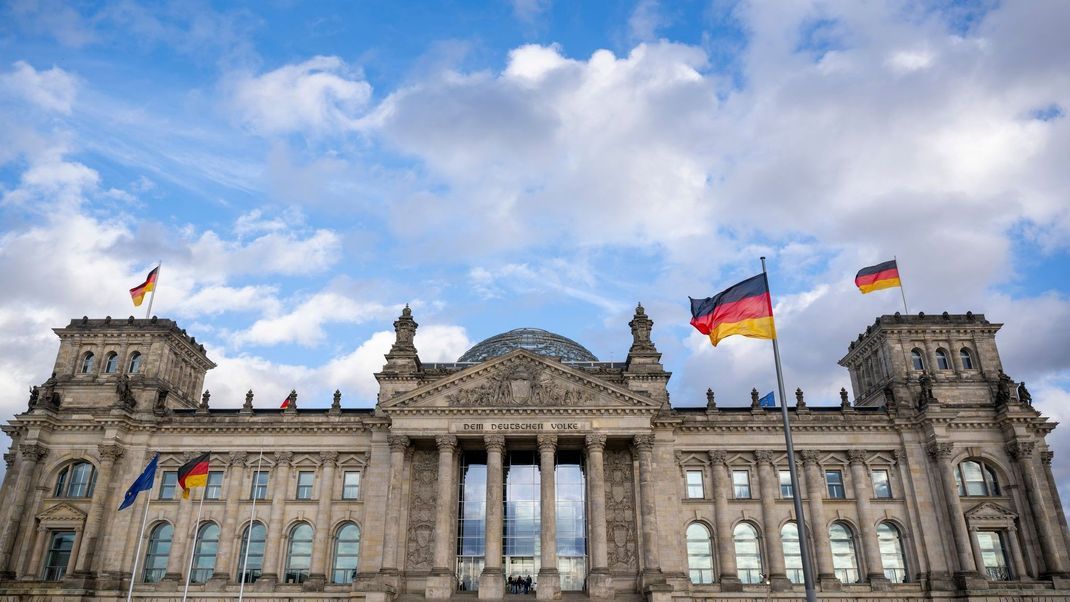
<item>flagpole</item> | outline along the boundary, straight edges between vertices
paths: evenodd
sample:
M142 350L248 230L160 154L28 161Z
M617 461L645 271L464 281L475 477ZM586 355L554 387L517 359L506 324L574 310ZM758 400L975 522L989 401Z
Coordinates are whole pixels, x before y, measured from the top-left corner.
M151 489L150 495L146 495L146 500L143 512L143 517L135 553L134 562L128 591L127 602L131 601L137 573L137 567L145 530L147 523L148 511L151 500Z
M904 306L904 314L909 315L909 312L905 295L905 291L903 285L903 280L902 273L898 265L897 257L893 254L893 260L896 264L896 270L899 277L900 282L899 286L901 293Z
M773 336L772 341L778 385L786 445L787 459L792 487L792 494L803 567L805 590L807 602L816 602L813 567L808 549L805 524L794 450L787 407L787 398L782 374L782 370L777 337ZM766 285L766 290L770 291L764 255L761 259L763 277Z
M247 564L251 540L252 531L256 516L257 486L257 480L260 473L263 456L263 446L261 446L256 471L254 474L252 485L252 505L250 523L246 530L245 545L245 552L243 556L239 574L240 586L238 600L239 602L243 601L244 587L246 579L245 573L247 568Z
M205 496L205 488L202 488L202 495L198 507L197 517L193 527L193 545L191 549L186 578L184 591L182 600L185 602L187 598L192 572L193 563L197 545L197 537L202 515L203 503Z
M162 271L162 259L158 261L156 269L156 276L155 281L153 284L153 289L151 292L150 301L147 308L146 313L146 319L150 319L153 304L157 287L160 279L160 274Z

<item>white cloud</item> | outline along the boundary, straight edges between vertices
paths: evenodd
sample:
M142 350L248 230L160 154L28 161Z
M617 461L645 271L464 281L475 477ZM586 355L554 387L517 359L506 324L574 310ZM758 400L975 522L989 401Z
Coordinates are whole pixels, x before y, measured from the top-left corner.
M633 40L644 42L649 42L657 39L659 30L667 24L665 17L661 14L660 0L639 0L628 19L629 33Z
M39 108L66 114L70 114L77 91L77 83L75 77L55 65L49 70L39 71L24 61L16 61L11 72L0 74L0 89L7 94L23 98Z
M550 8L553 0L510 0L514 14L518 20L529 24L533 22Z
M331 292L320 292L302 302L289 313L261 318L246 330L235 336L235 342L269 345L287 342L295 342L302 345L311 346L321 342L326 336L324 325L332 323L361 323L369 320L386 318L397 312L399 308L386 306L376 303L361 302L340 294Z

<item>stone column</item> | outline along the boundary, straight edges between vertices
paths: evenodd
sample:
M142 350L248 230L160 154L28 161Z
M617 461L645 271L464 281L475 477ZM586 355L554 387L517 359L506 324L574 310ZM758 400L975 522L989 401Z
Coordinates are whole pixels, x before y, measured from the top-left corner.
M331 517L331 503L333 499L333 492L335 468L339 455L337 451L326 451L320 453L321 463L321 470L316 517L316 527L314 533L312 556L309 582L314 583L325 583L330 581L326 566L327 560L330 556L329 544L332 526Z
M287 451L274 452L276 462L273 476L274 480L271 489L271 509L269 517L268 530L265 549L262 579L267 583L279 581L279 573L286 571L283 565L285 558L285 554L281 549L283 522L283 512L285 508L291 463L293 454Z
M653 435L635 435L633 442L639 465L641 524L643 539L643 584L653 583L662 581L661 576L658 534L658 527L656 515L652 451L653 445Z
M212 579L217 580L229 580L234 543L238 536L235 531L239 520L239 503L243 486L244 470L247 452L240 451L231 453L227 456L228 472L225 476L226 497L221 525L218 550L214 572Z
M537 439L540 461L540 520L541 564L538 574L537 599L560 599L560 577L557 565L556 538L556 508L555 465L557 441L556 435L539 435Z
M935 442L929 444L927 450L929 454L936 462L941 479L943 491L949 514L961 574L975 574L984 567L977 565L973 555L971 542L962 508L950 458L953 452L953 444L949 442Z
M122 456L124 450L121 446L113 444L99 444L98 449L100 456L100 469L98 473L89 511L86 518L83 533L86 545L81 545L74 572L84 575L91 571L94 555L99 549L97 540L103 518L104 507L109 501L111 489L112 475L116 461Z
M387 511L384 540L382 572L386 574L396 574L399 568L397 554L400 536L399 531L401 509L402 479L406 454L410 445L410 439L403 435L390 435L387 440L390 447L390 471L389 475ZM395 511L397 515L391 516Z
M1066 577L1066 569L1062 553L1055 537L1058 521L1052 517L1051 507L1044 494L1047 487L1037 476L1033 460L1034 442L1016 440L1007 444L1007 451L1018 463L1025 481L1025 488L1033 515L1036 520L1039 539L1046 569L1046 576Z
M485 521L485 567L480 576L478 598L483 599L500 599L504 597L504 574L502 568L503 507L503 457L506 441L504 435L488 435L483 438L487 454L486 474Z
M588 593L591 598L610 599L614 597L614 590L608 564L606 497L606 488L604 466L604 449L607 435L600 433L591 433L586 436L587 466L587 499L590 540L590 549L591 567L588 578Z
M782 545L775 506L775 501L779 492L779 477L775 470L772 451L767 450L757 450L754 455L758 463L759 486L760 492L763 522L763 531L766 554L768 561L768 576L773 591L783 591L790 590L792 585L786 576Z
M9 518L0 531L0 578L9 579L15 578L11 568L12 550L14 540L24 516L25 506L33 490L33 482L36 477L37 464L47 456L48 450L44 446L34 443L19 445L19 451L22 456L22 462L18 472L13 490L13 503Z
M435 438L439 453L437 481L438 488L437 492L436 519L433 534L434 541L433 550L433 565L431 574L428 578L425 593L426 599L448 599L453 595L455 588L455 573L450 565L452 537L453 528L452 513L457 503L456 497L457 485L454 478L454 460L457 449L457 438L452 435L440 435Z
M37 580L41 578L41 573L42 569L41 564L43 562L44 550L49 534L47 529L39 526L36 530L33 540L32 553L26 575L22 576L22 579L33 580Z
M886 583L887 579L885 575L872 515L870 508L870 500L872 493L872 487L866 463L866 450L850 449L848 453L856 506L864 557L866 562L867 578L870 583Z
M711 466L716 529L717 555L720 565L719 579L723 587L734 589L740 585L737 573L731 519L728 506L728 494L731 489L731 481L727 464L727 453L723 450L714 450L709 452Z
M1054 476L1051 467L1053 459L1054 453L1049 450L1041 452L1040 457L1042 464L1042 475L1043 479L1047 484L1047 491L1054 508L1062 508L1062 502ZM1059 520L1063 546L1070 544L1070 524L1068 524L1064 514L1060 512L1055 514ZM1070 549L1066 550L1070 555Z
M187 543L191 538L191 531L195 518L198 500L196 493L191 490L189 500L182 500L175 509L175 518L173 526L172 541L164 579L170 582L184 582L184 577L187 567L188 557L183 556ZM176 486L176 495L181 499L181 487ZM197 454L187 453L184 463ZM142 554L146 551L143 545Z
M1029 576L1025 565L1018 539L1017 529L1012 524L1007 531L1007 539L1010 550L1015 574L1014 578L1021 581L1027 580Z
M979 572L981 573L982 577L987 577L980 545L977 533L978 529L974 526L969 526L968 530L971 546L973 558Z
M823 504L823 500L825 492L824 480L819 461L819 453L815 450L803 450L798 453L803 459L810 517L808 531L815 545L818 577L824 590L827 586L834 587L838 582L835 575ZM807 545L802 540L799 545Z

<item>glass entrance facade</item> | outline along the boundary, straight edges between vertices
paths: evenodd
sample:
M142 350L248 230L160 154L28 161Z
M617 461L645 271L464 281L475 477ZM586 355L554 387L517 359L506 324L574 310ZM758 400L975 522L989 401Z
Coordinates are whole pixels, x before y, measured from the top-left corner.
M538 453L534 451L510 451L505 454L504 470L505 482L505 500L503 534L503 565L506 570L506 578L513 577L525 578L530 576L535 583L540 565L541 544L540 539L541 512L540 493L541 480Z
M484 567L485 551L484 535L486 512L486 482L487 472L485 451L467 451L462 454L461 469L461 481L458 514L459 518L458 533L457 568L458 590L463 591L478 591L479 577Z
M559 450L557 454L555 471L557 550L561 591L580 591L584 589L587 570L585 484L585 478L582 452L578 450Z

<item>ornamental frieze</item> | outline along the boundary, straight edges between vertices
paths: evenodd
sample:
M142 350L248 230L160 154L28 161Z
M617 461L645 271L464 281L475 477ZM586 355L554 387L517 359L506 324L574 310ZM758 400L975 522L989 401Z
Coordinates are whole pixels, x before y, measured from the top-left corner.
M512 365L489 377L480 385L462 389L446 396L449 405L455 407L497 406L501 407L530 406L547 406L564 407L591 406L598 402L594 392L584 388L567 385L555 380L543 367L533 363L525 362Z

